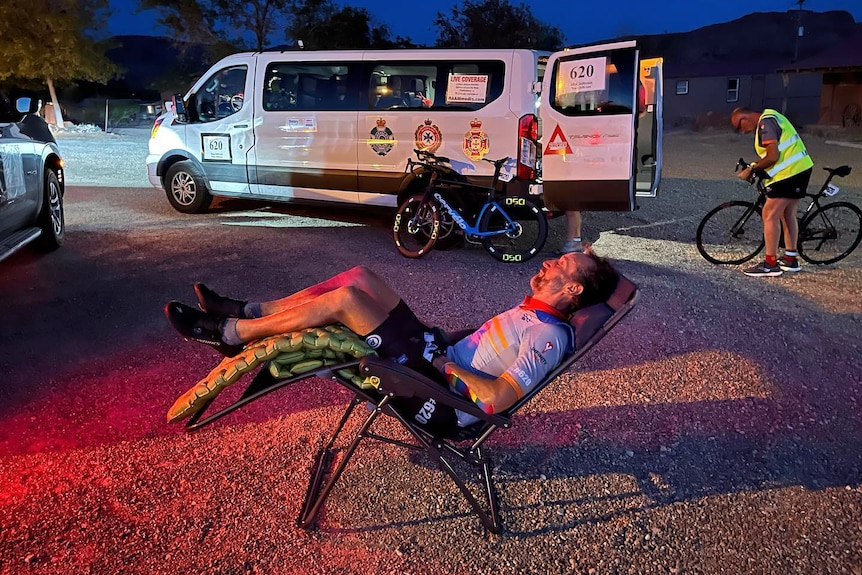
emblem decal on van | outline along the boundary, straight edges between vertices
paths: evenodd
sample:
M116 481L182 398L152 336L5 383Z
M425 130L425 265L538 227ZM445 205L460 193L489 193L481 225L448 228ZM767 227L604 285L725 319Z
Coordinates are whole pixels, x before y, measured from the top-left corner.
M436 125L432 125L432 119L426 119L423 124L418 127L415 132L415 143L418 149L434 153L439 149L442 143L442 134L440 130Z
M486 133L481 130L482 122L476 118L470 122L471 129L465 133L462 148L465 154L470 160L475 161L481 160L484 156L488 154L490 147L490 142Z
M544 155L553 154L558 154L563 155L572 153L572 150L559 124L558 124L554 130L544 152Z
M386 120L382 118L377 118L376 125L370 132L371 136L368 143L372 150L381 156L386 156L394 147L397 142L391 130L386 127Z

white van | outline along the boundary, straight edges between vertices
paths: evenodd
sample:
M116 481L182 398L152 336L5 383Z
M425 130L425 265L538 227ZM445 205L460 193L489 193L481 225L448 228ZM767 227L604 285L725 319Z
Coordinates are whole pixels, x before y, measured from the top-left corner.
M509 195L541 194L558 209L631 210L637 194L654 195L661 175L661 60L641 61L634 41L569 49L553 54L524 50L279 51L235 54L219 61L169 110L156 120L149 143L148 176L154 186L165 189L170 204L181 213L205 211L214 196L282 201L327 202L393 206L421 184L404 167L417 148L451 158L454 170L475 183L490 183L494 167L481 159L513 158L503 171Z

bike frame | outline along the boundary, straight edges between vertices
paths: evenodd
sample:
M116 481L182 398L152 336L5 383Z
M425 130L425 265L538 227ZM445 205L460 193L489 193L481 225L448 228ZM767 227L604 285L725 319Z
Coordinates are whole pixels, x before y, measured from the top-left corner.
M468 235L478 238L483 238L508 234L517 231L518 224L507 213L504 206L494 198L495 191L501 169L505 162L501 160L494 161L495 169L491 184L487 191L487 196L473 223L469 223L460 211L449 202L445 197L446 192L439 189L437 185L442 184L455 187L464 190L487 190L484 187L462 181L452 180L442 178L443 168L433 162L416 162L409 158L407 167L410 171L416 166L420 166L431 172L428 185L423 196L423 204L433 200L452 217L453 221ZM495 207L505 219L506 223L505 229L485 232L479 230L478 225L487 211ZM523 198L515 197L507 197L503 200L505 205L514 206L527 204Z

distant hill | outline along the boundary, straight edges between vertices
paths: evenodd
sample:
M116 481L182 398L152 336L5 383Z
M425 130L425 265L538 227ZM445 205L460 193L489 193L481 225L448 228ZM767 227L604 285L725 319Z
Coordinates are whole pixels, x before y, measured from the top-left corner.
M690 32L637 36L642 52L649 56L661 56L669 66L675 63L691 64L695 63L702 64L726 62L739 62L747 60L792 62L810 57L862 31L862 24L857 24L849 12L841 11L813 12L809 11L753 13L729 22L706 26ZM805 34L797 40L797 32L800 22Z
M792 63L797 49L797 29L800 21L806 32L799 38L797 60L808 58L840 42L849 36L862 32L862 24L856 23L852 15L845 11L814 12L809 11L753 13L732 21L706 26L690 32L635 36L615 39L637 39L645 56L660 56L664 58L666 70L681 64L698 64L739 62L751 60ZM131 93L156 91L163 94L186 90L191 82L212 64L200 46L186 45L178 47L171 39L151 36L119 36L112 38L117 45L108 52L109 57L126 70L125 77L114 85Z

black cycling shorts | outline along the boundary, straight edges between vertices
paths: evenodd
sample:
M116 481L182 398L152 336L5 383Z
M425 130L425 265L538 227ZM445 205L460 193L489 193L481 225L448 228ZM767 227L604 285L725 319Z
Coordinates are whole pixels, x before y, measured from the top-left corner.
M805 171L780 181L771 183L766 190L766 194L768 198L776 198L799 199L805 196L812 172L812 167Z
M364 337L366 343L382 357L393 360L423 374L442 386L448 388L445 378L433 365L431 361L435 355L445 353L446 345L439 331L428 327L419 320L402 299L389 314L386 320ZM449 430L457 426L457 417L454 409L448 406L437 404L433 399L413 398L396 398L391 402L403 416L424 427L433 433Z

